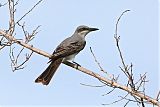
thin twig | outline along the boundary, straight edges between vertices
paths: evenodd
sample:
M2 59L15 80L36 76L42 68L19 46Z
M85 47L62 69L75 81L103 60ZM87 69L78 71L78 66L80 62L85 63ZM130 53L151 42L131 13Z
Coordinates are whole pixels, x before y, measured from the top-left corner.
M105 104L101 104L104 105L109 105L117 103L125 99L125 97L126 97L130 94L127 94L123 97L122 97L119 99L111 103Z
M93 52L91 46L90 48L90 52L92 53L92 57L93 56L95 61L100 69L103 73L108 73L105 71L104 70L101 66Z
M126 10L123 12L122 13L118 19L116 24L115 35L116 37L118 33L118 25L122 16L127 12L131 10Z
M38 5L44 0L39 0L33 7L20 18L16 23L17 24L25 17Z
M157 95L156 100L159 101L160 91L159 91Z
M113 88L113 89L106 93L101 96L103 96L107 95L114 91L116 88Z
M29 60L31 57L33 53L33 50L30 54L26 54L26 58L24 62L23 60L23 64L22 62L21 64L16 67L19 68L24 65L28 60L29 62ZM24 67L23 66L23 68L24 68Z
M120 55L121 60L124 68L126 69L125 66L126 68L126 64L125 64L123 56L119 45L120 36L118 36L118 25L122 16L127 12L131 10L127 10L123 12L118 19L116 23L116 25L114 37L116 41L118 50Z
M80 83L81 85L91 87L103 87L107 85L90 85L82 83Z
M2 4L0 2L0 7L2 7L8 4L8 0L6 3Z
M113 75L110 74L104 70L99 62L96 57L91 47L90 46L90 51L92 55L93 56L95 61L100 69L100 71L101 71L106 74L108 74L106 75L110 78L113 78Z

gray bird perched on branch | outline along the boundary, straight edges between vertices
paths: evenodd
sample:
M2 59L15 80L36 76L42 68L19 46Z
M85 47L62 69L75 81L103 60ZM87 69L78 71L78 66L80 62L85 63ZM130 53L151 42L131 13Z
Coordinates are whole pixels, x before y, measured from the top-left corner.
M53 53L50 61L48 62L51 62L49 66L46 69L35 81L37 83L42 83L44 85L48 85L50 81L57 69L63 61L68 61L70 60L74 62L75 64L74 60L75 56L82 50L83 50L86 44L85 37L88 33L93 31L100 30L97 28L91 28L87 26L82 25L82 26L77 27L77 28L72 36L67 38L59 44Z

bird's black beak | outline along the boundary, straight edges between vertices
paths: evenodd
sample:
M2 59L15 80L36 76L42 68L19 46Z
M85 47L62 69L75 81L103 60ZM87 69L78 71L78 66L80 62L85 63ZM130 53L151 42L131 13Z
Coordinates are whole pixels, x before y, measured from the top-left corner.
M89 31L93 31L100 30L98 28L89 28Z

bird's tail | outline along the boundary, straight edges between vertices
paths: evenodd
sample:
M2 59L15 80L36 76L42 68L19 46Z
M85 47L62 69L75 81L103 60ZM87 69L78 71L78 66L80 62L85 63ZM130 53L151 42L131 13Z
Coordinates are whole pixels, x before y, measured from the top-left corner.
M42 83L44 85L48 85L52 78L57 69L62 62L63 58L60 58L54 61L51 61L51 63L47 68L35 81L37 83Z

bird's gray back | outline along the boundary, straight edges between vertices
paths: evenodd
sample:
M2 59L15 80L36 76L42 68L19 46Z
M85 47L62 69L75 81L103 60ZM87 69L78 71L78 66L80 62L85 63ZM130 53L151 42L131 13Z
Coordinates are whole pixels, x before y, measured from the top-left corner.
M60 43L60 45L58 45L58 46L53 53L53 57L55 57L55 59L59 57L65 57L71 55L75 53L79 53L80 51L84 49L86 43L85 39L81 37L78 35L73 34L72 36L67 38Z
M82 46L85 42L85 39L78 35L78 34L74 34L70 37L69 37L62 41L58 47L60 46L64 46L63 47L71 45L73 43L78 42L82 44Z

